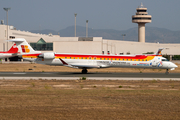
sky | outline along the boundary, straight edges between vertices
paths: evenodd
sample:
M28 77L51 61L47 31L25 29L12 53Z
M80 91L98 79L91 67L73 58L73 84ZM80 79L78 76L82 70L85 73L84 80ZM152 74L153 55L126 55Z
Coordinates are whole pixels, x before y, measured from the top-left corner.
M76 21L76 25L82 26L86 27L86 20L88 20L88 27L95 29L105 29L126 30L139 26L135 23L132 23L132 15L135 15L137 7L141 5L142 2L145 7L147 7L147 11L149 15L152 15L152 22L145 25L151 27L165 28L174 31L180 31L180 0L0 0L0 20L4 20L6 25L6 12L3 8L9 7L12 9L8 13L8 24L13 26L20 30L24 30L28 31L33 30L38 30L49 29L53 30L58 31L67 27L75 25L75 20L74 13L77 13Z

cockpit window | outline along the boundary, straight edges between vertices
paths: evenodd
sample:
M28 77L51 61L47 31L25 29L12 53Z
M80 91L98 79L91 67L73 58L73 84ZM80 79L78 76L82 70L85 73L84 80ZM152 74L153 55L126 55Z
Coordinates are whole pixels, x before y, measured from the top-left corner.
M162 61L169 61L166 59L162 59Z

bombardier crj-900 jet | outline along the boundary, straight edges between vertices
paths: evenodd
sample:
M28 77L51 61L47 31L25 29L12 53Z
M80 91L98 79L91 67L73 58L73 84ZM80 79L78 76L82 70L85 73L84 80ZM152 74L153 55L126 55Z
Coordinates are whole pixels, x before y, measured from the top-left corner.
M9 50L9 51L4 52L0 52L0 59L13 57L16 56L17 56L18 50L17 46L16 45L15 43Z
M162 69L166 69L166 73L169 74L168 69L173 70L178 66L173 63L169 61L165 58L160 55L162 50L160 48L156 54L148 55L112 55L92 54L77 54L63 53L59 53L49 52L43 53L36 51L34 51L32 47L27 43L25 39L21 38L17 39L13 39L8 41L15 42L18 48L20 55L23 59L31 61L33 61L36 63L48 65L63 66L64 66L81 69L84 74L88 72L87 69L98 68L120 67L129 68L137 68Z

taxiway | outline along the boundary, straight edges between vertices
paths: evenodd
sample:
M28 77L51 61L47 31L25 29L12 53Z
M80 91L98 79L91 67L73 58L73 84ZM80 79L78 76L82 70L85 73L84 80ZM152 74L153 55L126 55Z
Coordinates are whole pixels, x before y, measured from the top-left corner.
M180 73L170 73L167 75L164 73L91 73L83 74L76 72L1 72L0 75L0 79L62 79L79 79L83 77L84 77L87 79L107 80L151 80L155 79L162 80L180 80Z

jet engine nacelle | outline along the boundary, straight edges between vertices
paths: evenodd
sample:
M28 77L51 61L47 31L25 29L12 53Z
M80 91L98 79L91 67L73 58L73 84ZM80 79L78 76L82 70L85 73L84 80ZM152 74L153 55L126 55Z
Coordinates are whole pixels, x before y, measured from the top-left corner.
M49 59L54 59L55 57L55 53L43 53L39 55L40 58Z

